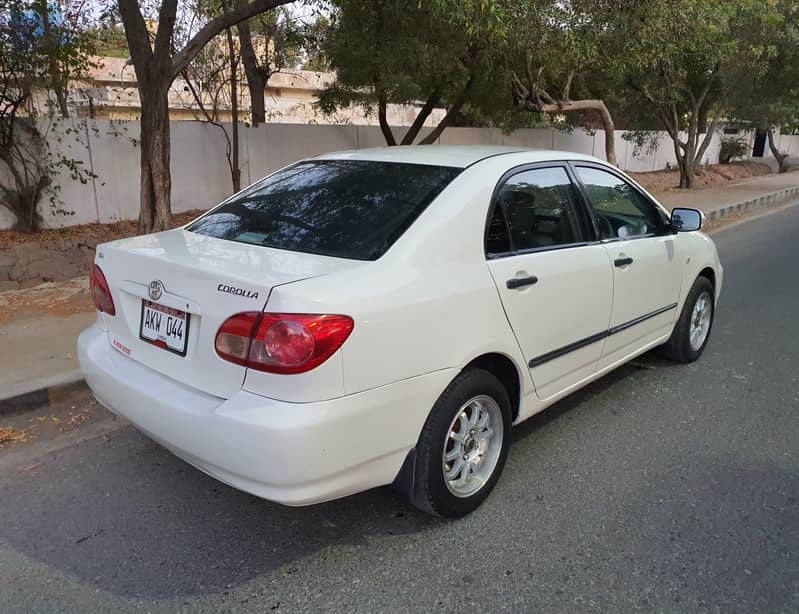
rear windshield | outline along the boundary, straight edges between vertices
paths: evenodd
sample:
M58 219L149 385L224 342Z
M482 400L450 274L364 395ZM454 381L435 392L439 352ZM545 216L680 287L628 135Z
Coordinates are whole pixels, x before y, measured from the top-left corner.
M232 198L190 225L187 230L212 237L288 250L352 259L371 260L379 258L413 222L427 206L462 169L426 165L350 160L320 160L302 162L273 174Z

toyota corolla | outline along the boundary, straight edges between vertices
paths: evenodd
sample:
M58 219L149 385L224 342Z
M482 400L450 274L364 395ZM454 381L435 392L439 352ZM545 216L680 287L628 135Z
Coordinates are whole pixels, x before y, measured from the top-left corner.
M263 498L290 505L313 504L391 483L423 510L450 518L474 510L488 495L503 471L512 426L638 355L659 346L673 361L696 361L708 342L723 273L713 241L699 231L703 216L693 209L666 210L625 174L599 160L574 153L513 148L424 146L384 148L331 154L304 160L269 175L184 227L99 245L90 283L99 319L78 338L79 359L85 378L99 401L186 461L223 482Z

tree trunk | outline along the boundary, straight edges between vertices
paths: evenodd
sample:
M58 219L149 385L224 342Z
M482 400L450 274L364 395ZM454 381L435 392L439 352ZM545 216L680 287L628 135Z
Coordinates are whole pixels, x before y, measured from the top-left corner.
M139 88L142 96L141 115L141 174L140 193L141 205L137 231L141 234L169 229L171 225L170 196L171 187L170 164L170 131L168 109L168 88L153 87L140 81Z
M440 98L438 93L434 92L428 99L420 110L411 126L403 137L400 145L412 145L419 132L423 126L425 121L430 115L435 106L439 102Z
M770 125L767 129L767 138L770 150L778 162L778 173L785 173L786 169L787 153L780 152L777 147L774 138L773 129Z
M615 146L615 127L613 119L603 100L599 99L594 100L588 99L589 100L566 101L562 101L555 104L545 104L537 105L540 112L553 113L566 113L587 110L593 110L598 111L602 120L605 139L605 154L607 162L618 167Z
M465 102L474 80L470 78L465 85L463 89L458 97L439 123L425 138L420 141L420 144L433 144L440 136L453 119L460 112Z
M245 72L247 75L247 80L251 103L251 111L252 125L257 126L266 121L265 110L265 89L267 81L266 76L259 71L252 75L246 71L246 63L245 66Z
M694 187L694 178L696 167L696 154L693 141L689 138L685 143L675 139L675 154L677 159L680 176L678 188L682 189L690 189Z
M239 124L238 83L238 62L236 56L236 51L231 29L229 27L226 31L230 69L230 85L232 132L231 159L231 175L234 193L241 190L241 171L239 163Z
M3 190L3 197L0 203L4 206L11 212L15 219L11 226L11 230L17 232L31 234L37 232L41 229L42 218L38 210L38 197L23 189L24 190Z
M378 117L380 128L388 146L396 146L396 141L387 119L387 99L383 92L378 91L377 98L378 96Z
M161 0L158 15L158 26L154 43L151 39L138 0L117 0L116 4L124 27L130 55L135 68L141 103L141 206L138 226L141 233L165 229L171 227L170 198L171 181L169 164L170 152L168 101L169 88L177 75L181 74L202 49L219 33L257 15L287 3L292 0L250 0L228 10L203 25L180 50L173 49L173 37L176 19L178 0Z
M679 184L679 188L684 189L690 189L694 187L695 166L687 161L686 157L684 155L678 162L680 174Z
M704 136L701 143L698 142L698 126L693 116L689 125L689 135L685 144L676 140L675 145L680 171L680 181L679 188L693 189L695 183L694 179L697 167L702 163L703 158L718 127L719 122L718 118L713 119ZM675 133L671 138L679 139Z
M268 78L268 71L259 66L257 56L253 46L249 21L243 21L237 27L240 41L241 57L247 82L250 98L252 125L257 126L261 123L265 123L265 89Z

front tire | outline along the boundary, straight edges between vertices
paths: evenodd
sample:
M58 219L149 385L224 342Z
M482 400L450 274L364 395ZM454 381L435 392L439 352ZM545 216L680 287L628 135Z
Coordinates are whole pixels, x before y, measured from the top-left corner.
M712 283L705 277L698 277L691 288L686 298L682 311L669 340L664 347L664 354L669 358L677 362L688 363L695 361L701 356L707 344L710 334L715 313L714 289Z
M506 460L511 430L511 418L510 401L505 387L493 374L481 369L474 369L460 373L437 400L424 426L417 445L413 492L408 494L413 504L423 511L440 516L454 518L464 516L478 507L493 489L501 474Z

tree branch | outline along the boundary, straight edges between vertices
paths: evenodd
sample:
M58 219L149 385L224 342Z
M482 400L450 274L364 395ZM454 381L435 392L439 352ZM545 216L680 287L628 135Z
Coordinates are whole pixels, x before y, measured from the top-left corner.
M562 100L566 101L570 100L570 90L575 73L572 69L569 73L568 77L563 89Z
M149 36L144 19L139 9L137 0L118 0L118 4L125 31L129 49L134 65L146 67L153 57L153 52L149 40ZM142 81L146 79L148 75L137 75L137 79Z
M717 117L712 120L711 125L707 132L706 132L702 142L694 158L695 161L701 161L708 148L717 129L719 123L719 119Z
M228 11L207 23L172 59L172 73L174 79L194 58L207 43L223 30L278 6L290 3L293 0L253 0L248 3L239 5L236 9ZM120 0L120 2L131 2L135 4L135 0Z
M177 6L177 0L163 0L159 13L159 17L158 28L156 34L153 54L160 65L164 60L168 61L171 41L175 26Z
M425 138L420 141L420 144L433 144L440 136L455 116L459 113L465 102L474 82L474 78L470 77L456 100L436 127Z
M710 90L715 79L716 74L719 69L719 65L716 64L703 89L699 97L696 102L695 107L696 113L698 114Z
M429 97L417 115L409 129L402 138L401 145L412 145L424 123L440 100L440 96L438 91L434 91Z
M397 143L387 119L387 98L384 91L382 89L378 89L377 93L378 103L378 114L379 126L388 146L395 146Z

